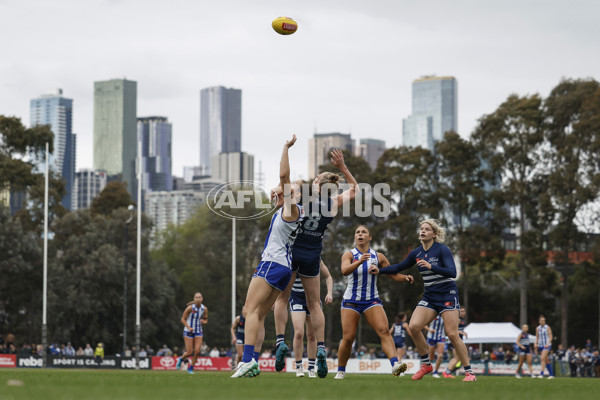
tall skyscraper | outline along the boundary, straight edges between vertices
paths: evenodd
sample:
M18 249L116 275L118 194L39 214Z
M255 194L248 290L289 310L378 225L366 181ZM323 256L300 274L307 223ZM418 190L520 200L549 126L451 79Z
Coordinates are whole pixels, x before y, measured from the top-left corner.
M97 171L86 169L84 169L77 172L75 178L72 203L73 205L73 210L89 209L91 206L93 199L99 195L102 190L106 187L107 181L107 174L103 171Z
M76 136L72 131L72 119L73 99L64 98L62 89L56 89L50 93L44 94L39 98L30 100L30 126L43 125L49 125L54 135L53 150L53 154L49 158L49 165L50 169L63 178L66 183L66 193L61 202L64 207L70 210L72 207L71 201L76 164ZM35 161L39 170L43 171L45 163L45 155L40 154Z
M230 153L222 153L213 157L212 164L212 177L216 179L228 182L245 180L246 181L254 181L254 156L243 152L232 152Z
M403 145L414 147L420 146L433 151L435 142L442 140L445 132L453 130L457 132L457 80L453 77L425 76L412 82L412 115L403 120Z
M318 175L319 167L330 162L330 153L332 149L348 150L352 155L354 152L355 141L352 139L350 134L334 133L319 134L315 132L313 138L309 139L309 179L313 179Z
M135 162L137 151L136 139L137 135L137 82L124 79L115 79L107 81L94 82L94 169L106 171L110 175L121 175L123 180L127 182L128 192L136 199L136 191Z
M386 151L385 141L376 139L360 139L359 145L355 149L355 155L364 159L369 163L371 169L375 170L379 157Z
M137 119L138 140L142 140L142 192L147 193L153 191L173 191L172 161L172 125L168 122L166 117L150 116L152 117L142 117Z
M211 175L212 157L222 153L241 152L241 90L219 86L202 89L200 95L200 166L203 170L202 175Z

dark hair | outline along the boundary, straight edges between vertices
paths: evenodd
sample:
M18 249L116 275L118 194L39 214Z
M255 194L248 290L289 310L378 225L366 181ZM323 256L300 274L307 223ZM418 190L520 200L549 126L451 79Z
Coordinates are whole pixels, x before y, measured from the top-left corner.
M400 312L395 316L401 320L404 319L405 315L405 313L404 312Z

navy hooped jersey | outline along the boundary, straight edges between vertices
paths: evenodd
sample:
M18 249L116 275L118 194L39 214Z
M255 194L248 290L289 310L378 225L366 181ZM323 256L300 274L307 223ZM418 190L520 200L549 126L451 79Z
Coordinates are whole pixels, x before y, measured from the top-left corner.
M394 323L392 336L395 341L399 340L403 340L406 336L406 330L404 327L402 322L399 324Z
M238 325L237 323L236 333L239 334L243 335L245 332L245 317L242 315L240 315Z
M322 249L322 243L324 234L329 224L334 219L331 215L332 205L332 201L330 197L325 201L321 201L321 199L317 198L304 206L305 215L300 224L293 247L292 258L297 257L307 258L311 256L319 257Z

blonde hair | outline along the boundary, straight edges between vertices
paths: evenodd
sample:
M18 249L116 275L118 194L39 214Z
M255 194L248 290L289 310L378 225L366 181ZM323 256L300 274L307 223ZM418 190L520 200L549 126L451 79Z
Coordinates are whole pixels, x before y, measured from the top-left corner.
M419 222L419 230L422 225L426 223L430 225L432 228L434 234L436 234L436 238L434 240L440 243L443 243L445 239L446 234L445 229L441 227L439 222L433 219L426 219Z
M341 179L340 176L332 172L324 172L319 178L318 182L319 192L324 184L335 184L339 189L339 183Z

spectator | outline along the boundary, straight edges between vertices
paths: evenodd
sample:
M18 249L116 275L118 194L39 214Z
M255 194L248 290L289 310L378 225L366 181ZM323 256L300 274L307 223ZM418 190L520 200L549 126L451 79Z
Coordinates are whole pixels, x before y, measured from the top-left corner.
M10 344L14 344L15 342L15 335L12 333L8 333L6 337L5 344L7 347L8 348Z
M172 356L173 353L169 347L165 344L163 344L163 347L157 352L157 356Z
M75 356L75 350L71 343L72 342L68 342L66 346L64 347L63 352L62 354L66 356L72 357Z
M591 353L593 352L593 347L591 339L587 339L584 347L585 347L586 350Z
M80 345L77 350L75 354L77 356L84 356L85 354L83 349Z
M558 361L561 376L566 376L567 372L566 371L568 363L567 353L564 349L563 345L559 344L556 352L556 356Z
M494 353L495 357L495 360L500 361L504 361L505 357L505 354L502 347L500 345Z
M219 351L218 351L217 347L213 347L209 354L209 357L219 357L220 355Z
M146 351L148 355L149 356L153 356L155 353L151 346L149 345L146 346Z
M94 352L94 355L97 365L100 366L104 357L104 350L103 345L100 341L97 346Z
M33 354L33 350L31 346L31 345L27 344L27 343L22 346L20 353L21 356L29 356Z
M132 353L131 349L127 346L126 346L123 356L129 358L133 357L132 356Z
M90 357L94 356L94 350L92 349L90 344L88 343L85 348L84 351L84 356Z
M139 352L138 357L143 358L147 357L148 356L146 351L144 347L143 346Z
M597 350L593 352L592 363L594 371L594 376L598 378L600 377L600 352Z

